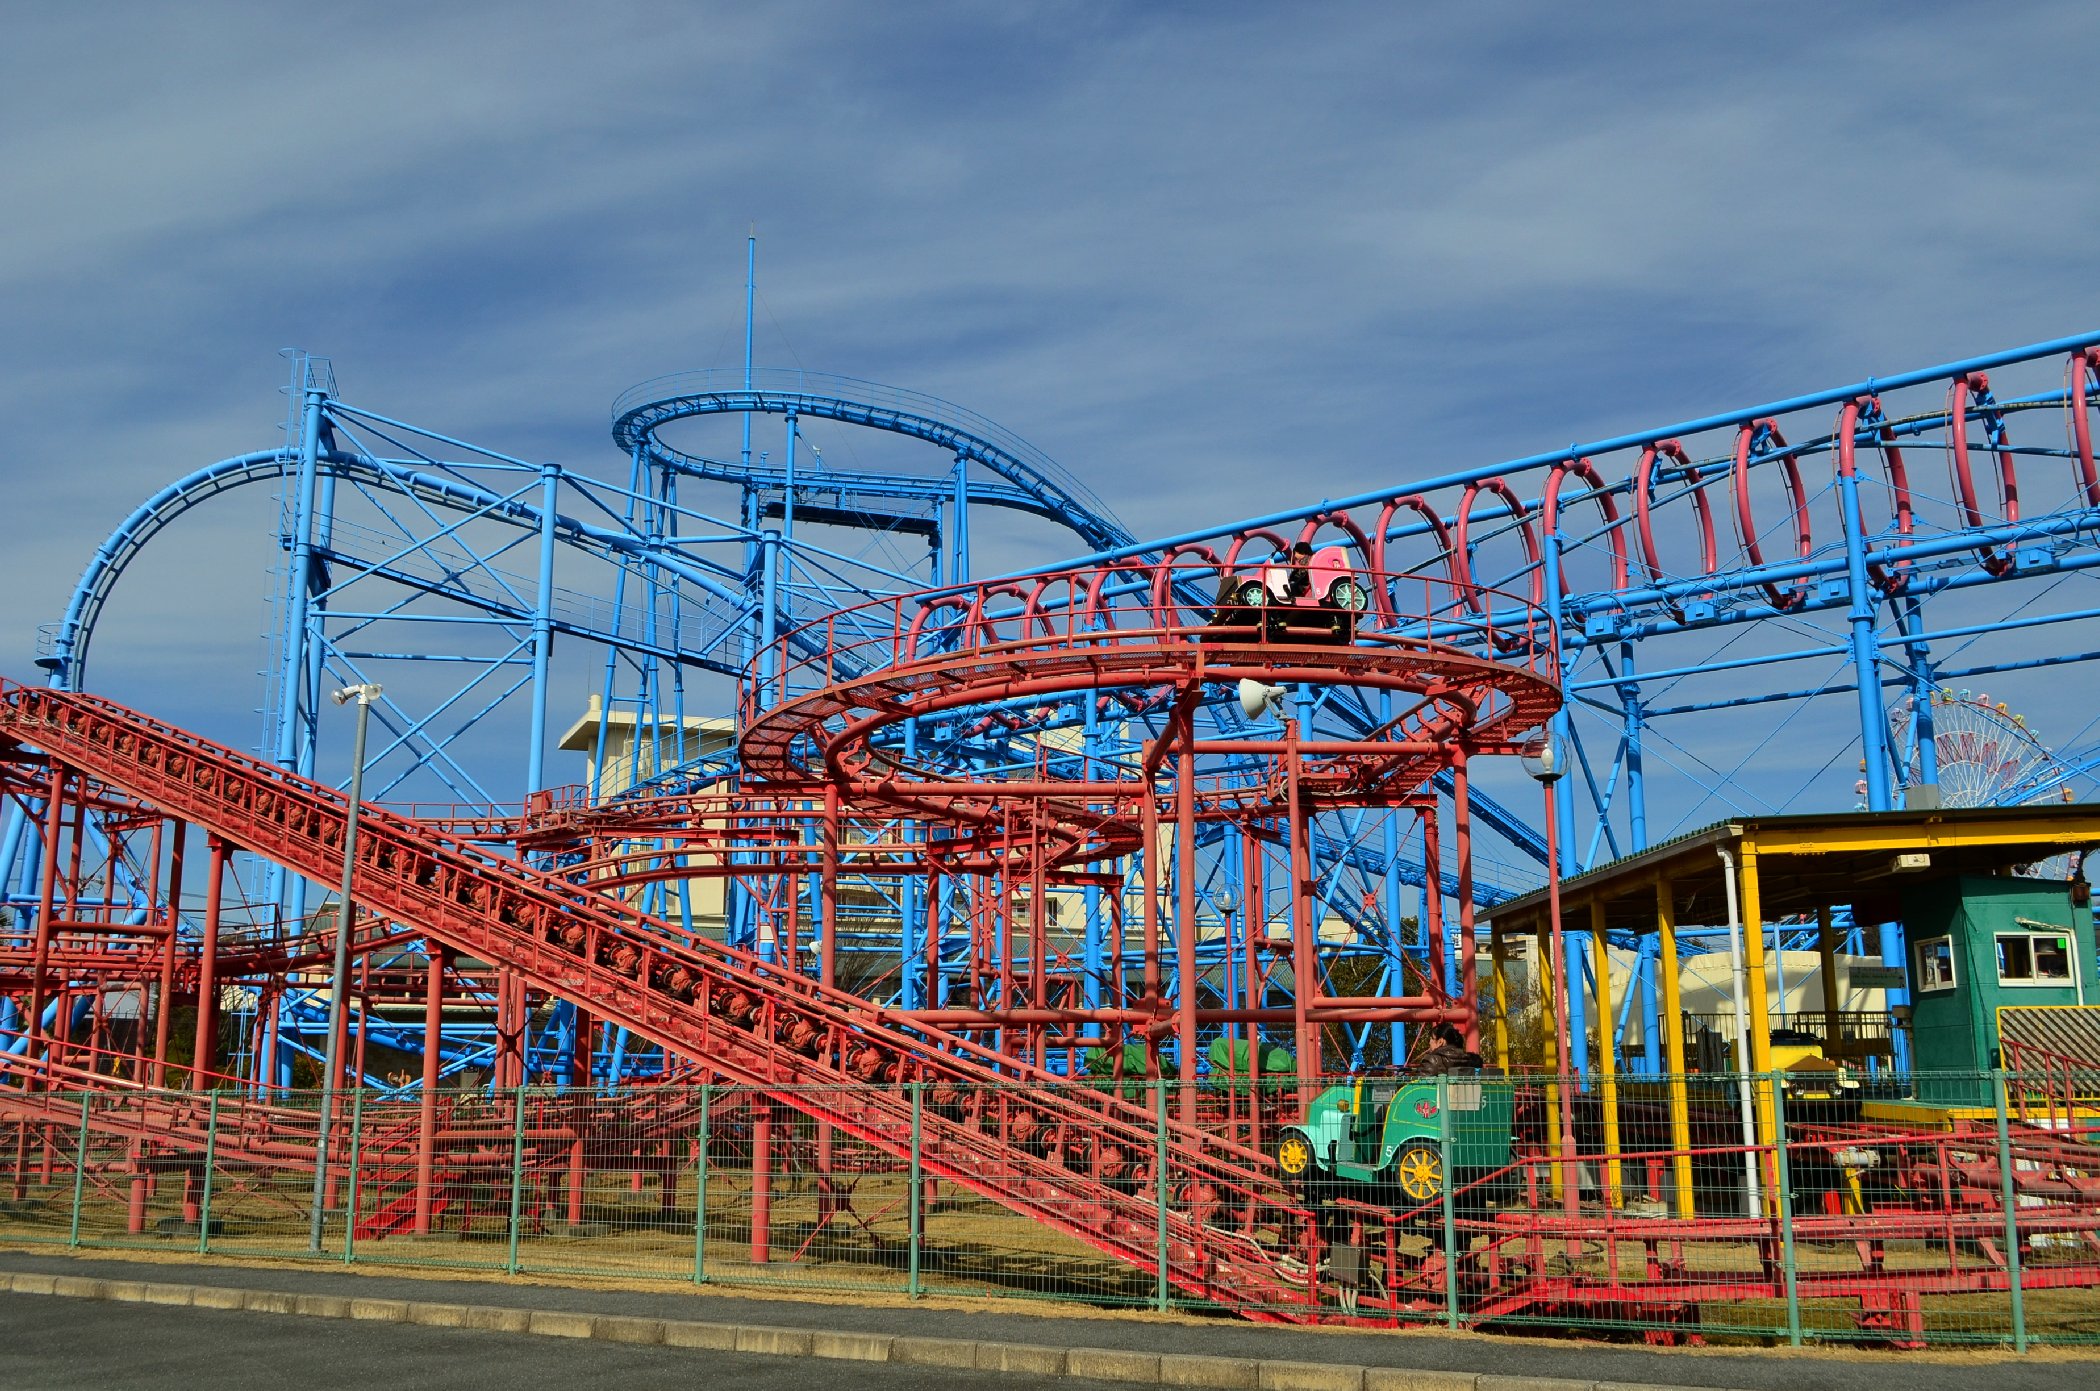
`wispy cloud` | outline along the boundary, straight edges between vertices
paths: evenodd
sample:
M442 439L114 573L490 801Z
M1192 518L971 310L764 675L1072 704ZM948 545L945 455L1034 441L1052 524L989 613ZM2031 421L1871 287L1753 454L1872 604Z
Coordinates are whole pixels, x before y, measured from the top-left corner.
M1 60L0 467L10 525L0 667L17 671L98 539L137 500L191 467L277 441L282 345L332 354L349 398L520 454L617 472L604 406L631 381L736 355L745 227L763 233L762 357L932 391L996 418L1048 449L1143 533L1160 533L2091 325L2100 309L2080 258L2100 197L2076 159L2100 15L2084 4L1999 5L1983 30L1964 7L1475 6L1436 12L1377 4L1110 7L626 4L571 11L468 5L313 12L249 5L17 10ZM173 662L199 685L251 648L269 508L227 505L170 533L161 586L120 595L96 650L102 678L121 683Z

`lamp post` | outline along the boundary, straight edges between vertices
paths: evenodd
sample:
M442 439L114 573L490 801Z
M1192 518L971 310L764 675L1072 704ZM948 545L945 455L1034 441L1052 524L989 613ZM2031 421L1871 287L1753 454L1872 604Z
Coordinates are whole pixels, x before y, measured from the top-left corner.
M331 693L330 699L339 706L355 700L357 711L339 894L338 930L333 959L325 1039L323 1088L318 1123L310 1234L310 1251L318 1254L322 1250L330 1133L335 1104L340 1061L339 1041L344 1014L350 940L354 918L352 883L361 807L361 793L370 705L383 692L380 684L367 682L343 687Z
M1526 772L1541 785L1544 796L1544 825L1548 862L1548 907L1554 988L1552 1001L1556 1044L1556 1066L1559 1095L1559 1143L1563 1165L1562 1184L1565 1207L1570 1220L1580 1217L1580 1175L1575 1163L1576 1154L1569 1023L1568 963L1562 931L1559 829L1554 785L1565 773L1565 764L1556 742L1549 734L1534 752L1521 758Z

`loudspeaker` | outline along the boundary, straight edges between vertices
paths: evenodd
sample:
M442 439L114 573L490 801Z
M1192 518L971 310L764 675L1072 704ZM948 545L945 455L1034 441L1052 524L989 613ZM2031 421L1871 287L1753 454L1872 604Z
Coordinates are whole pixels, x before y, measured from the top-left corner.
M1243 712L1248 719L1257 719L1266 713L1281 710L1285 692L1281 687L1266 684L1250 679L1241 679L1238 684L1238 701Z

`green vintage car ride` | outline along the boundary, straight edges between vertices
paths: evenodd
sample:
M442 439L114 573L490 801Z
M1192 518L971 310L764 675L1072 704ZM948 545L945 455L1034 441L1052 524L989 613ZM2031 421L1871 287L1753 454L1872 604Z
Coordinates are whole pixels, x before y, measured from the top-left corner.
M1513 1092L1505 1079L1468 1074L1439 1077L1378 1076L1361 1078L1332 1087L1314 1099L1303 1122L1287 1126L1278 1139L1274 1155L1285 1177L1316 1197L1347 1194L1389 1203L1424 1204L1440 1198L1446 1183L1440 1096L1449 1113L1452 1182L1464 1184L1469 1176L1507 1166L1512 1144Z

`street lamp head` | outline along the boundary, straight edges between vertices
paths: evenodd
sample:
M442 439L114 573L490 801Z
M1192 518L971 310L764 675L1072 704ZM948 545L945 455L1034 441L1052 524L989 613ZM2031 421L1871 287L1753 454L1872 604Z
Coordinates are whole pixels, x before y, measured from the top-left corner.
M362 705L369 705L382 693L383 687L378 683L367 682L345 686L330 693L330 699L339 706L347 704L354 699Z
M1557 741L1550 735L1546 735L1533 751L1522 756L1521 761L1527 774L1543 785L1550 786L1564 776L1566 770L1564 758Z

